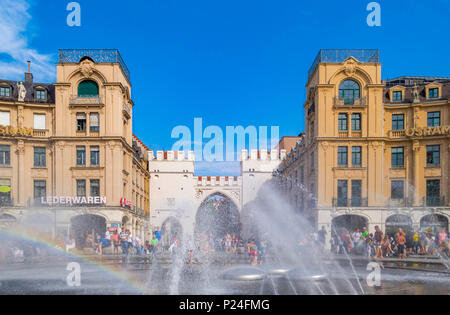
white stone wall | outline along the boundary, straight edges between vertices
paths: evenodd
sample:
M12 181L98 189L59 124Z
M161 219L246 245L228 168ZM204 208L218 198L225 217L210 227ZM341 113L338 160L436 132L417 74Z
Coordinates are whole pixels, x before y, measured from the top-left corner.
M255 199L261 186L268 180L272 178L273 171L277 169L282 160L286 155L283 149L280 154L276 149L269 153L265 150L258 151L252 150L249 157L246 149L241 152L241 176L206 176L200 177L194 176L194 152L190 151L187 155L183 152L164 151L149 152L150 188L150 224L154 229L160 228L168 218L173 217L181 223L184 234L193 235L197 211L203 201L216 193L226 196L235 204L239 211L249 202Z

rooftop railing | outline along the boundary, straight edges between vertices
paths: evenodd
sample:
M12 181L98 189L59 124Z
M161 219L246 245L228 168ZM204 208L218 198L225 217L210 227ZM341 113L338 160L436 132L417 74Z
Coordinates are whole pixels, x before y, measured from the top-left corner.
M96 63L119 63L126 77L130 82L130 73L118 50L116 49L59 49L59 63L79 63L83 57L88 57L92 59Z
M313 75L316 68L319 63L341 63L350 57L354 57L356 59L360 62L367 63L379 63L379 49L321 49L315 59L313 63L308 72L308 82Z

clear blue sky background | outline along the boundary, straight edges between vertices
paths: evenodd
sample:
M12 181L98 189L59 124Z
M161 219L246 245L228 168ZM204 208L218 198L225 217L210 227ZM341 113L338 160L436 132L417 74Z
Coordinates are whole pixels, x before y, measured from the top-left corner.
M82 11L82 27L71 27L66 26L67 0L17 0L30 3L28 21L20 35L26 39L28 47L50 57L50 62L56 62L58 48L118 48L131 72L132 96L136 105L134 109L134 132L152 149L170 149L175 140L171 138L172 128L178 125L193 126L193 117L202 117L204 125L218 125L224 129L228 125L280 126L280 135L296 135L304 129L304 114L302 106L304 101L307 72L320 48L380 48L383 79L405 75L450 76L449 50L450 46L449 26L450 0L415 1L407 0L378 1L382 9L382 27L369 27L366 23L368 0L316 1L284 0L154 0L145 1L80 0ZM0 49L0 61L11 63L13 58ZM6 79L21 79L21 76Z

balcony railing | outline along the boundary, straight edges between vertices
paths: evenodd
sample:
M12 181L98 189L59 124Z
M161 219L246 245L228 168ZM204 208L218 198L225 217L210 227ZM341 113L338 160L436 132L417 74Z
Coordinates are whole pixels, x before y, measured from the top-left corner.
M46 137L48 132L48 130L38 129L34 129L33 131L33 135L36 137Z
M389 199L387 205L389 207L412 207L414 203L413 199L411 198L402 198L398 199Z
M341 198L337 197L339 198L333 198L332 203L334 208L335 207L367 207L368 205L368 199L366 198L355 197L351 198Z
M70 105L82 105L86 106L93 105L95 106L102 105L104 104L102 99L100 96L86 97L71 96L70 101Z
M395 138L404 137L405 135L405 130L390 130L389 135L390 133L390 137Z
M446 206L445 201L445 196L428 196L423 198L423 204L428 207L445 206Z
M308 72L308 82L314 73L319 63L341 63L350 57L354 57L356 59L360 62L365 63L379 63L379 49L321 49L315 59L313 63Z
M131 111L131 110L128 106L128 105L124 103L123 106L123 112L128 119L130 119L132 114Z
M364 95L363 97L356 99L357 98L347 99L340 99L339 97L335 97L334 100L334 105L337 106L367 106L367 99Z
M130 211L139 216L145 216L145 211L142 209L135 206L131 206L133 207L130 207Z

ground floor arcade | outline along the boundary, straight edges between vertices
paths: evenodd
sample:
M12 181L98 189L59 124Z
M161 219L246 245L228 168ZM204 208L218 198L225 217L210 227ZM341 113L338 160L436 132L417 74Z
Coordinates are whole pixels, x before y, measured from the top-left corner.
M364 227L368 228L369 233L375 233L375 226L379 226L382 231L389 235L393 235L400 227L405 231L412 230L416 231L418 230L430 232L434 234L445 228L448 233L450 220L450 207L430 208L400 208L394 209L390 208L386 209L374 208L367 207L365 208L342 208L320 209L308 213L314 223L316 229L321 229L323 225L327 230L328 242L332 234L337 230L344 228L351 232Z
M10 233L31 233L37 237L47 240L62 239L75 239L77 244L83 243L87 234L104 236L107 229L120 231L127 228L133 236L137 236L142 240L150 239L151 235L148 220L144 217L138 215L131 210L118 207L80 207L66 208L48 207L44 208L29 209L15 208L0 210L0 230L4 230Z

